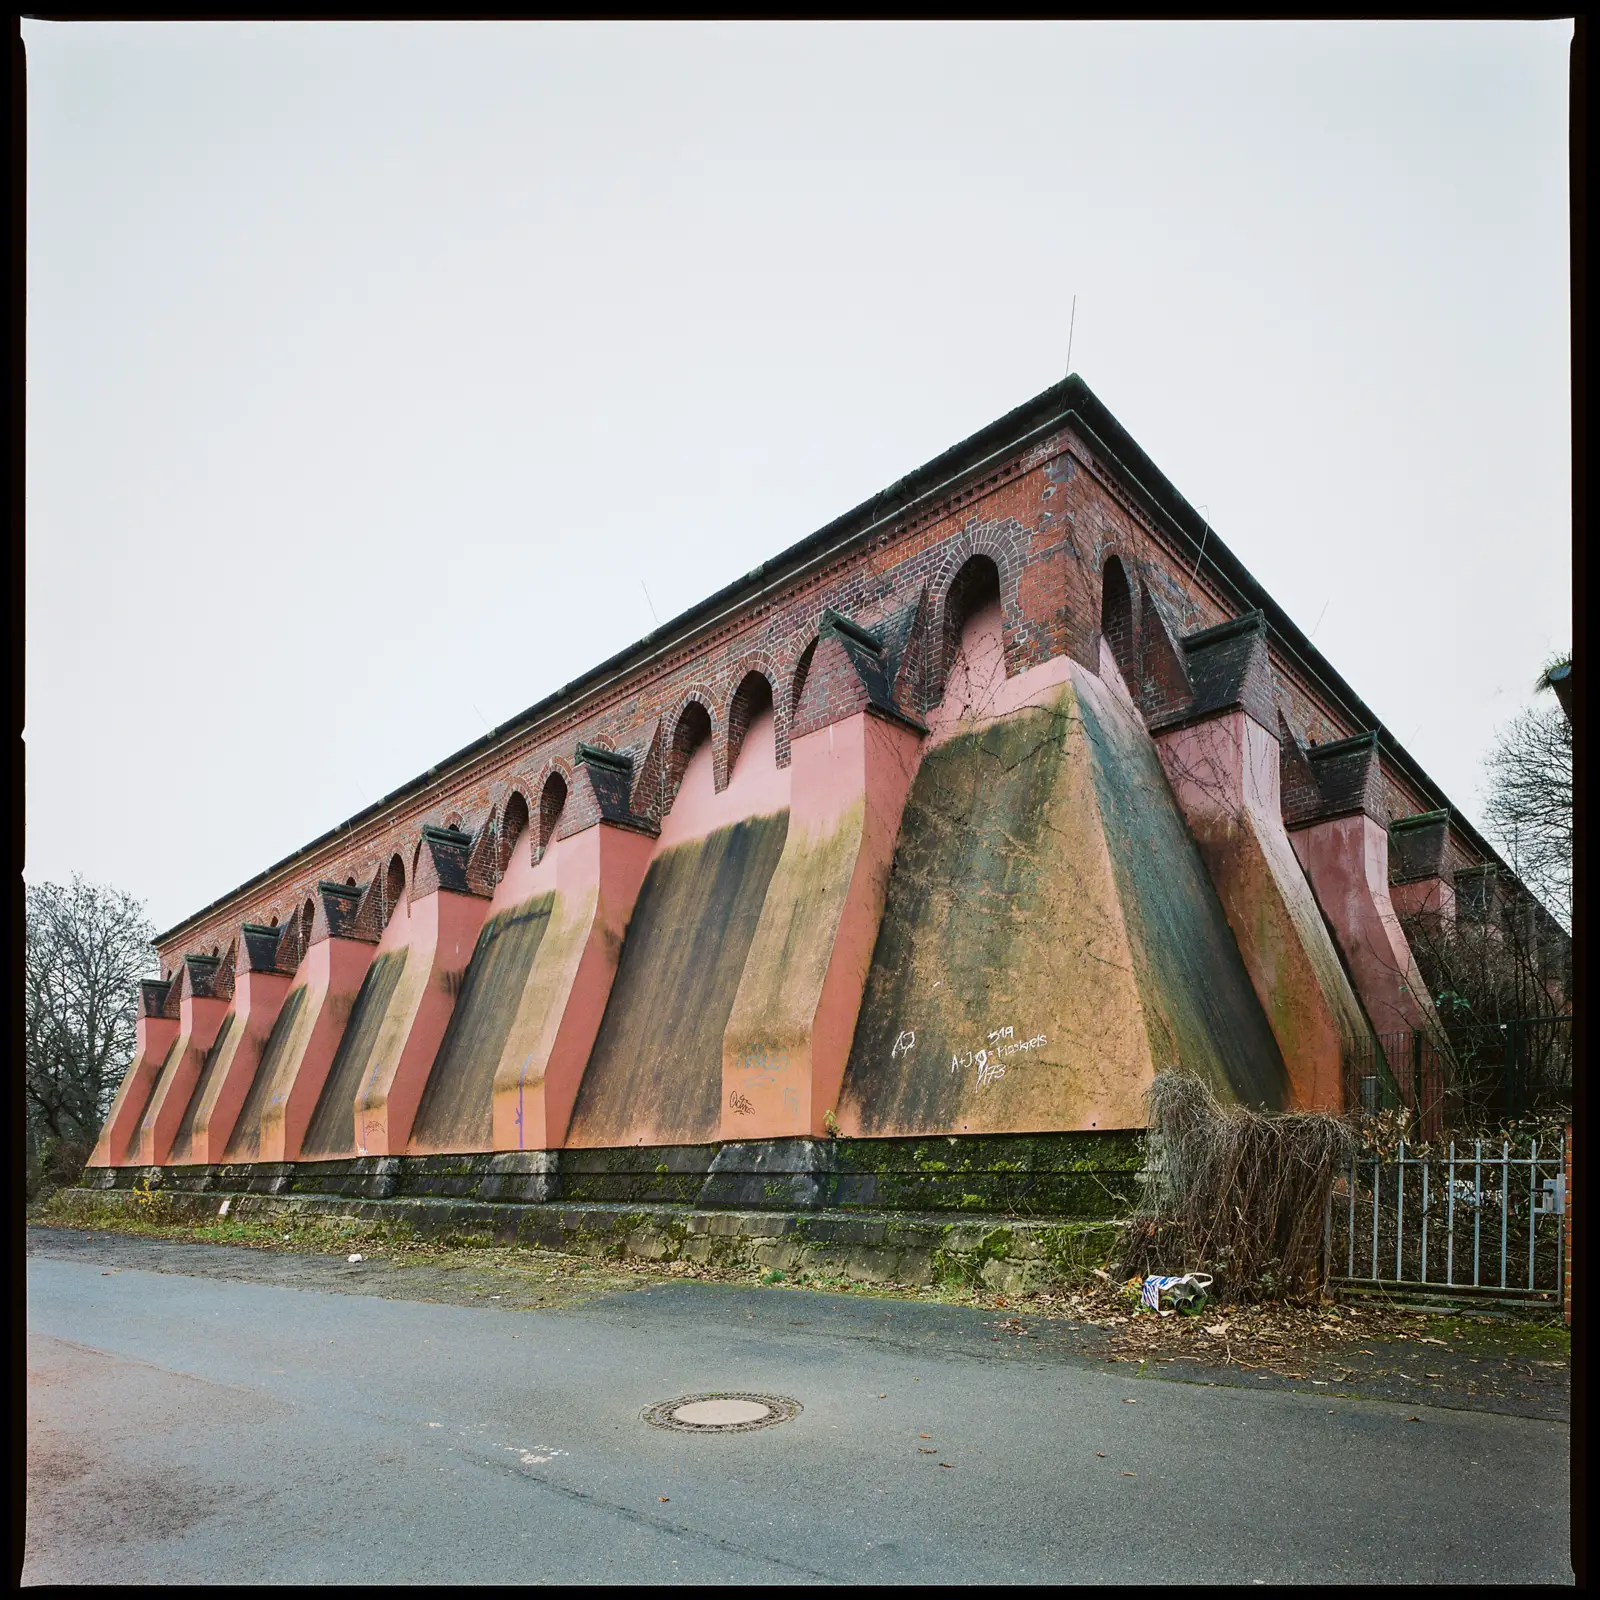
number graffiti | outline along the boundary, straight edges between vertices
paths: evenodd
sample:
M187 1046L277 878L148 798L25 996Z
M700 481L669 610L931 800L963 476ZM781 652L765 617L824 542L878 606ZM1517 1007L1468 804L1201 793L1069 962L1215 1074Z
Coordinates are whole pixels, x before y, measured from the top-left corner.
M1048 1041L1043 1033L1024 1040L1016 1040L1014 1027L1006 1026L986 1035L990 1048L970 1049L952 1054L951 1075L971 1069L975 1071L977 1086L983 1088L1005 1077L1008 1057L1038 1049Z

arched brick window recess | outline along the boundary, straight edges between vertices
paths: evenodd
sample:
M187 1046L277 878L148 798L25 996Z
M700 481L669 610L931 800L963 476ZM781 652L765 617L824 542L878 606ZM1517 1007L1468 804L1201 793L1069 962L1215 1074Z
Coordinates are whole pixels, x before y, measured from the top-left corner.
M664 783L663 816L670 811L691 756L712 737L711 719L706 707L698 701L691 701L684 708L678 719L669 750Z
M741 681L730 704L728 722L727 768L730 779L735 769L746 733L757 716L774 711L774 697L771 684L763 674L751 670Z
M791 715L798 709L814 657L818 641L814 637L801 653L796 666L793 679L791 703Z
M300 953L303 958L310 945L315 915L315 901L308 898L301 909L300 918Z
M345 881L346 887L357 887L357 878L353 874L346 877Z
M499 872L502 877L508 869L516 845L527 829L530 816L528 802L520 791L513 791L507 800L501 826L498 857Z
M397 853L392 855L385 871L383 895L383 919L385 926L404 898L406 890L406 875L402 857Z
M275 912L269 917L268 926L275 928L279 926L280 919L278 914Z
M457 829L461 829L463 820L460 812L452 812L446 818L444 825L446 828Z
M972 555L958 570L946 594L941 631L941 699L951 686L951 675L963 653L963 638L972 623L981 617L1000 633L998 661L982 663L982 675L986 682L993 677L1003 682L1005 674L1000 574L997 564L988 555ZM968 666L976 671L980 663L974 662Z
M568 796L568 786L565 777L558 771L551 771L547 778L540 795L538 834L535 841L535 856L539 858L548 847L560 822Z
M1112 555L1105 561L1102 584L1101 631L1130 691L1135 689L1138 679L1132 594L1126 571L1119 557Z

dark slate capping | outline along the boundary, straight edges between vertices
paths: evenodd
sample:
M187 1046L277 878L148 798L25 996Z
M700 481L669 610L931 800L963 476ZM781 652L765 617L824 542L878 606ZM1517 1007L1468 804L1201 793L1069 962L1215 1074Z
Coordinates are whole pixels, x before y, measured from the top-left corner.
M326 923L330 937L376 943L376 936L364 936L356 930L363 891L358 887L321 879L317 885L321 914Z
M581 763L632 779L633 760L630 754L579 741L576 746L576 760Z
M1151 731L1169 731L1236 709L1241 709L1274 734L1277 709L1271 682L1267 627L1264 615L1259 609L1181 638L1182 665L1194 695L1192 703L1150 722Z
M1447 808L1396 819L1389 826L1390 844L1391 884L1401 884L1448 876L1448 847L1450 812Z
M165 1013L165 1004L172 985L171 980L150 980L146 979L139 982L139 1015L148 1018L162 1018Z
M222 964L220 957L197 954L191 954L184 957L189 992L191 996L203 998L214 998L216 982Z
M1364 813L1379 822L1387 821L1383 814L1378 733L1370 731L1347 739L1309 747L1305 753L1320 795L1320 803L1313 813L1296 821L1297 827Z
M634 759L630 753L579 742L576 747L576 762L581 771L574 777L581 782L585 777L594 801L595 813L588 813L584 807L567 806L569 814L557 836L566 837L598 821L655 837L659 835L659 824L633 811Z
M1264 612L1258 607L1238 616L1207 628L1184 635L1182 642L1186 651L1202 650L1228 640L1266 632L1266 620Z
M1001 456L1017 456L1055 431L1069 427L1090 447L1098 467L1108 470L1153 519L1172 533L1193 553L1196 573L1203 564L1240 609L1258 608L1265 612L1276 646L1356 724L1379 727L1378 719L1230 550L1216 530L1182 496L1078 375L1071 374L647 635L379 799L159 935L152 943L167 945L213 912L267 883L290 866L419 793L445 775L517 737L715 624L724 614L862 538ZM1448 804L1442 791L1386 729L1381 732L1386 759L1432 803ZM1494 848L1459 815L1453 825L1479 855L1504 866Z
M245 922L241 924L239 958L243 970L258 972L282 971L278 962L283 928Z
M424 825L421 830L422 841L432 865L439 890L470 895L475 892L469 883L467 868L472 836L459 829Z
M819 632L834 632L876 655L881 655L884 650L884 643L877 635L848 617L831 608L825 608L820 619Z
M841 644L866 692L868 712L903 724L922 734L927 732L926 725L897 702L893 692L898 663L898 651L892 656L878 634L829 608L823 612L818 638L833 635ZM903 648L905 640L903 636L899 642Z

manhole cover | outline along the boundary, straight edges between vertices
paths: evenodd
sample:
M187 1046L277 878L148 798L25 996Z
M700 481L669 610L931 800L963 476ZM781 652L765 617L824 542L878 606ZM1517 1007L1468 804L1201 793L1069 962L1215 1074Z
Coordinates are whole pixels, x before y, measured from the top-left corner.
M652 1405L643 1412L643 1420L655 1426L689 1432L745 1432L767 1427L790 1420L803 1410L797 1401L783 1396L743 1393L710 1393L684 1396Z

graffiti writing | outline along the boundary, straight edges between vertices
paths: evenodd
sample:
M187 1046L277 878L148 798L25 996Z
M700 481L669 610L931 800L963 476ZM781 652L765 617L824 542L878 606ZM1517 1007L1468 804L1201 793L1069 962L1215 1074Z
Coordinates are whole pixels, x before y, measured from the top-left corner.
M900 1033L896 1039L891 1051L891 1060L909 1053L916 1043L916 1035L914 1030L905 1030Z
M1005 1076L1007 1057L1036 1050L1048 1041L1042 1033L1025 1040L1016 1040L1014 1027L1004 1027L987 1035L991 1048L970 1049L952 1054L951 1075L971 1069L976 1073L977 1087L985 1087Z
M730 1091L729 1100L730 1107L737 1115L750 1115L754 1113L754 1107L751 1101L738 1091Z
M789 1063L787 1052L780 1050L769 1051L765 1045L754 1044L745 1047L737 1059L735 1066L740 1070L773 1072L785 1070Z

